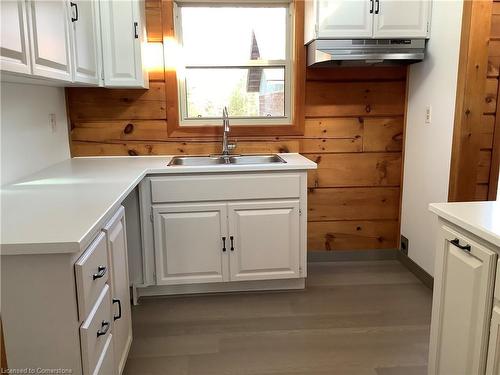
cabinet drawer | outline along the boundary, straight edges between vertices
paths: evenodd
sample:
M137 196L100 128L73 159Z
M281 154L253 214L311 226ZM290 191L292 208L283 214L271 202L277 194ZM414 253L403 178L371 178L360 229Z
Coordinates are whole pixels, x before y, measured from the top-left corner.
M300 174L296 173L274 173L272 174L245 174L234 175L230 174L218 175L177 176L159 177L154 177L150 178L151 183L152 203L203 201L229 200L242 199L262 199L285 198L298 198L300 195Z
M87 318L80 328L82 359L84 374L88 375L93 374L98 364L102 365L100 360L102 357L107 345L108 338L111 334L112 326L113 322L112 318L110 288L106 283L95 305Z
M92 375L112 375L117 374L115 366L114 355L114 339L113 334L109 334L108 338L104 346L103 351L94 371Z
M109 271L105 233L100 233L97 237L75 264L75 270L77 290L78 300L79 317L80 321L85 320L91 309L94 305L108 279Z

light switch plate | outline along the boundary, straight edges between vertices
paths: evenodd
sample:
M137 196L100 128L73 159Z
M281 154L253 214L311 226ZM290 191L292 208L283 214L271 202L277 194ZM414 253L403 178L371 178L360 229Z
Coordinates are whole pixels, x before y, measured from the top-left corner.
M50 128L53 134L54 133L57 131L57 125L56 114L54 113L50 113L49 116L49 122Z
M431 123L432 117L431 119L432 113L432 109L431 105L427 105L426 107L425 114L425 123L427 124L431 124Z

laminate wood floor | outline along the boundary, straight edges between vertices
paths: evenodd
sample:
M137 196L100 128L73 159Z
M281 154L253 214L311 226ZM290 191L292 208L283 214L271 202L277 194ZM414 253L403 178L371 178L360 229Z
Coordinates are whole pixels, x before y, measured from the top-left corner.
M157 375L398 375L426 375L432 293L397 261L374 261L368 262L309 263L307 289L302 291L268 292L154 298L142 299L140 305L133 308L133 328L134 338L124 374Z

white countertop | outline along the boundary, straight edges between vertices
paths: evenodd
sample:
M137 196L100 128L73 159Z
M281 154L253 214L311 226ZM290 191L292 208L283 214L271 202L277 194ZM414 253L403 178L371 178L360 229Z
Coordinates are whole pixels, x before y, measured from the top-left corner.
M457 225L495 245L500 247L500 202L459 202L457 203L438 203L430 204L429 209L441 217Z
M303 156L289 153L280 155L287 164L223 165L189 167L185 166L166 167L172 156L106 157L74 158L55 165L8 185L2 186L0 191L1 207L1 232L0 243L2 255L63 253L82 251L88 245L125 198L146 175L157 174L203 173L304 170L316 168L316 164Z

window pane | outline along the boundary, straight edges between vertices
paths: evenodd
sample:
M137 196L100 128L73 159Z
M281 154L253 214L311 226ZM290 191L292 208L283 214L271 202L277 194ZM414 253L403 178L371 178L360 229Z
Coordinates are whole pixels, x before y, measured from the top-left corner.
M191 68L186 70L187 118L213 117L220 118L224 107L227 105L230 117L283 117L285 113L284 77L285 71L284 67L271 68L252 67L248 68L217 68L201 69Z
M274 8L224 7L193 7L185 6L181 8L183 52L186 65L195 64L242 64L249 60L286 60L286 26L287 8L281 7Z

